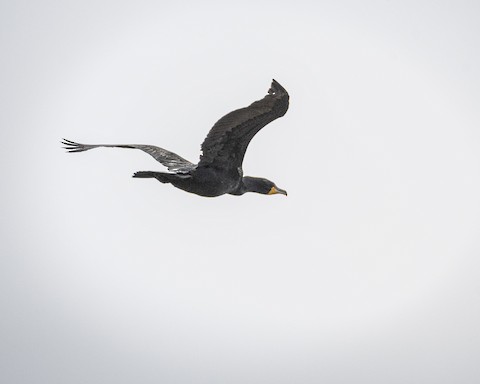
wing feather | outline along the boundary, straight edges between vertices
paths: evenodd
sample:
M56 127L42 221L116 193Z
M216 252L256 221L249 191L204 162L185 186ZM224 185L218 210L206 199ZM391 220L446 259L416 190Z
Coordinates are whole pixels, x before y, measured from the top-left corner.
M73 153L80 152L100 147L123 148L139 149L150 155L156 160L173 172L184 173L188 172L194 169L196 165L176 154L172 152L156 146L151 145L129 144L120 144L116 145L112 144L83 144L64 139L63 139L62 143L68 151Z
M273 80L267 95L263 99L256 101L246 108L242 108L229 113L220 119L212 128L208 134L201 147L202 153L198 167L213 166L230 169L234 169L241 167L245 153L250 142L255 135L266 125L272 121L282 116L287 112L289 104L289 96L286 90L277 82Z

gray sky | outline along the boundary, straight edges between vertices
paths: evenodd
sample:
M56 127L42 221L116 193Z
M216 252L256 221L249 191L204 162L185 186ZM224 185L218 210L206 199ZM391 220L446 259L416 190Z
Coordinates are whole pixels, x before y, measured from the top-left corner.
M0 295L0 381L7 383L314 383L472 383L480 380L479 232L480 228L480 75L480 7L476 1L310 1L225 2L97 1L4 1L0 5L1 190ZM192 161L198 160L200 143L218 117L263 97L274 77L291 93L290 111L256 135L244 161L245 175L267 177L289 192L289 197L249 194L239 197L201 198L151 180L132 180L133 171L162 169L161 165L140 151L102 149L80 154L65 154L58 143L61 137L88 143L149 143L169 149Z

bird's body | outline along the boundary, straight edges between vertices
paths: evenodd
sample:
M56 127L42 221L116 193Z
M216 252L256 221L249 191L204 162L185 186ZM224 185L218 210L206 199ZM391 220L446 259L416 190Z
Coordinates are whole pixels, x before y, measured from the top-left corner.
M187 174L141 171L134 174L135 178L155 178L163 183L170 183L176 187L185 191L207 197L216 197L227 193L231 193L237 191L242 183L242 179L238 172L222 169L216 169L208 167L197 167Z
M266 179L243 176L242 162L249 143L256 133L267 124L286 113L289 103L289 96L286 90L274 79L268 93L264 98L253 103L248 107L236 110L221 118L211 129L202 145L202 154L198 164L194 164L174 153L161 148L149 145L115 145L109 144L99 145L81 144L67 140L62 141L70 152L80 152L99 147L135 148L146 152L168 168L169 172L140 171L135 173L132 177L141 178L155 178L163 183L169 183L182 190L199 195L209 197L216 197L224 194L241 195L247 192L255 192L265 194L273 194L280 193L286 195L286 191L280 189L272 182Z

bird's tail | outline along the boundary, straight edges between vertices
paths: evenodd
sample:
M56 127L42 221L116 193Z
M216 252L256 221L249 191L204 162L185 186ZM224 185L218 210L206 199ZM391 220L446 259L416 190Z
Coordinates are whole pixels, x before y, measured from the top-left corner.
M163 183L170 183L175 175L173 174L159 172L149 171L139 171L135 173L132 177L137 178L154 178L158 180Z

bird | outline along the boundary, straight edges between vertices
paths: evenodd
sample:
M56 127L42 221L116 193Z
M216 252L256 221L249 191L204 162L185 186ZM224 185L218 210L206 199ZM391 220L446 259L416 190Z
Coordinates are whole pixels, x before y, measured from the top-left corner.
M101 147L138 149L150 155L167 168L169 172L139 171L133 174L133 178L153 178L163 183L169 183L182 190L205 197L215 197L227 194L238 196L250 192L268 195L282 194L286 196L287 192L268 179L260 177L244 176L242 165L247 148L254 136L265 126L276 119L282 117L287 112L289 105L289 94L274 78L267 94L261 99L244 108L237 109L225 115L215 123L207 135L201 146L201 153L199 161L195 164L172 152L153 145L131 144L83 144L65 139L61 141L67 151L71 153L77 153Z

